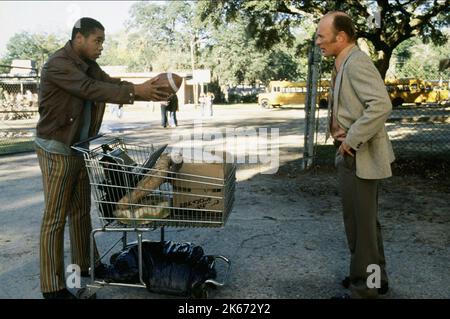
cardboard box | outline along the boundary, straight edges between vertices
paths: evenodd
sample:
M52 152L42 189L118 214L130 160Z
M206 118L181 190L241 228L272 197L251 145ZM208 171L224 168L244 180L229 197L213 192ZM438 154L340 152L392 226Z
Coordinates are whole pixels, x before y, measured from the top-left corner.
M174 192L181 192L184 194L174 194L173 203L175 208L182 208L187 209L192 208L204 210L224 210L224 192L223 188L207 189L209 188L182 188L174 187Z
M212 161L208 163L204 162L194 162L184 159L181 167L175 175L176 179L173 185L179 188L206 188L211 189L223 187L226 179L234 167L234 163L226 163L227 156L231 156L227 153L221 152L208 160Z
M232 178L232 183L234 183L235 176L230 176L230 173L235 174L233 163L224 163L183 163L180 169L175 175L175 179L173 182L173 189L175 193L173 199L174 207L187 209L192 208L204 210L224 210L226 202L225 197L227 187L226 182L228 178ZM221 154L225 159L226 153Z

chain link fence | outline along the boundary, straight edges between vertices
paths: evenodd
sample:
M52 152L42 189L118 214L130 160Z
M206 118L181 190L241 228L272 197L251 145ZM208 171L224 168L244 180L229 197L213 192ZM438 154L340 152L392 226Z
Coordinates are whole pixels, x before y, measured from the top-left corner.
M440 104L435 103L404 105L394 108L386 123L386 127L397 159L409 159L428 156L450 156L450 103L449 101ZM327 109L316 109L315 148L314 161L316 165L329 164L334 160L333 153L335 151L331 136L326 142L327 120Z
M33 142L35 134L35 128L38 116L38 92L39 78L34 69L30 68L13 67L1 65L0 68L0 155L29 151L33 150Z

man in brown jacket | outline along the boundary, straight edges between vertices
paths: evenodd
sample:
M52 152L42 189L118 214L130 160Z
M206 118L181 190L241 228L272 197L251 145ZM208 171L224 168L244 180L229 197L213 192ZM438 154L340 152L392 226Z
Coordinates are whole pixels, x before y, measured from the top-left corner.
M160 101L167 99L167 94L163 93L162 88L154 83L157 79L152 79L137 85L109 77L95 61L100 56L105 36L104 27L96 20L89 18L82 18L76 22L72 32L72 37L65 46L54 53L42 68L39 96L39 110L40 118L37 125L36 150L43 177L43 185L45 208L40 237L40 274L41 288L44 298L68 299L75 298L66 288L64 262L64 229L67 216L69 223L72 263L80 267L82 276L88 276L89 264L89 241L91 229L90 208L90 187L83 156L70 148L73 144L98 134L102 121L106 102L120 104L131 104L136 100ZM95 271L100 271L102 265L98 264ZM84 147L90 147L87 142Z
M338 171L339 189L342 198L344 221L348 244L351 255L349 277L344 278L343 285L351 290L351 298L375 298L380 294L386 293L388 289L388 279L385 267L385 259L380 225L378 217L378 180L391 176L391 163L395 158L385 127L385 123L391 111L392 106L382 78L370 58L357 47L355 31L351 18L343 12L330 12L319 21L316 37L316 43L321 50L323 55L335 57L334 69L332 73L331 94L329 106L329 131L334 139L337 149L335 161ZM340 297L350 297L348 294Z

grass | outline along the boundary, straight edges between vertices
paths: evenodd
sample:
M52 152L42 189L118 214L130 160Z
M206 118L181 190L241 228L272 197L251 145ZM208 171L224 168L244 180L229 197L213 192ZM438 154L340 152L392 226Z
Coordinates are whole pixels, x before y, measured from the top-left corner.
M34 151L34 140L29 138L16 138L12 139L0 140L0 155L3 155L24 152L30 152Z

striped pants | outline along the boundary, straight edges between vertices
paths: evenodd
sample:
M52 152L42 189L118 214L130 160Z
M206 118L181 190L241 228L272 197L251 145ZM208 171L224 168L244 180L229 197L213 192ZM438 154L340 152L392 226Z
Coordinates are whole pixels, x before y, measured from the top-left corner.
M53 292L65 288L64 243L64 232L66 217L68 217L69 225L72 263L78 265L82 271L88 270L90 263L90 234L92 227L90 213L90 185L83 157L75 156L68 156L50 153L36 146L36 150L43 179L43 184L45 207L40 236L40 280L42 292ZM98 259L98 253L96 248L95 255Z

